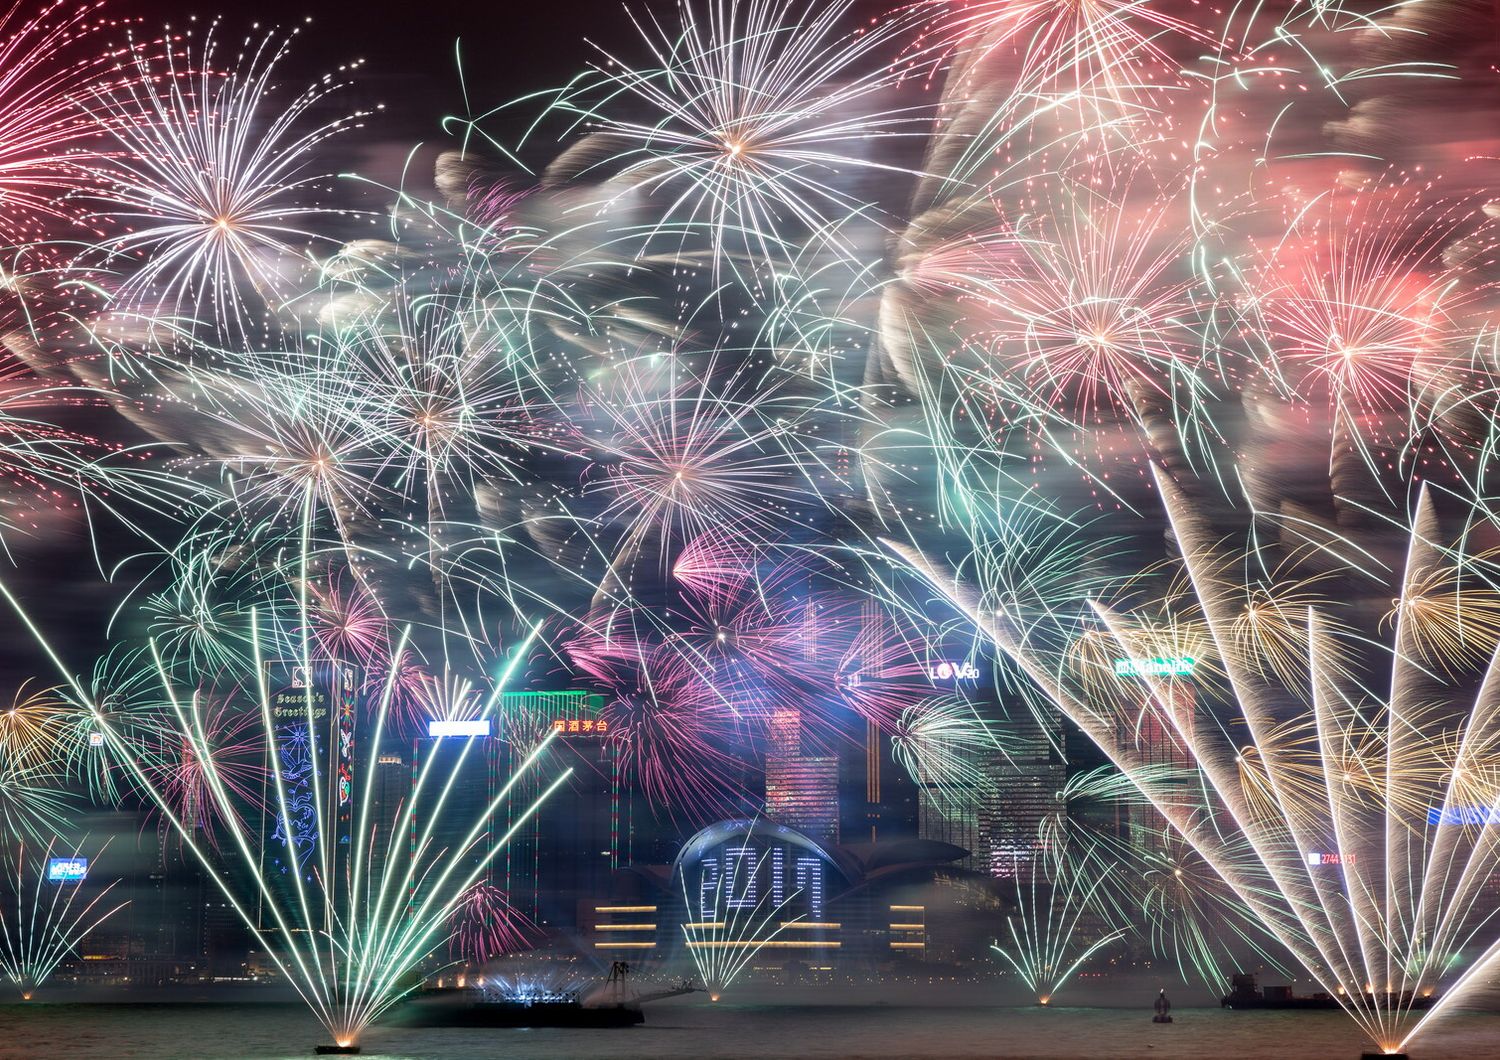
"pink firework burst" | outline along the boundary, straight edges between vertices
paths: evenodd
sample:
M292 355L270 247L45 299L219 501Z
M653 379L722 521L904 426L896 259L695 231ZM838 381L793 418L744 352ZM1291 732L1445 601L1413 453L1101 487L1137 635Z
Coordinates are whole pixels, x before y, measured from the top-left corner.
M571 669L609 687L629 682L632 676L657 649L669 629L663 620L647 609L616 604L596 607L590 610L559 638Z
M84 103L98 93L132 85L138 77L128 61L128 51L110 43L110 35L125 22L106 16L103 1L77 3L70 0L53 0L29 15L30 4L15 1L0 12L0 243L13 247L46 238L53 226L78 227L89 214L77 194L90 183L90 163L102 125L90 116Z
M971 383L1005 403L1060 411L1085 431L1118 420L1139 421L1145 402L1194 399L1192 390L1202 358L1200 341L1187 324L1194 314L1190 278L1182 268L1188 246L1182 232L1172 233L1162 206L1131 210L1103 201L1059 202L1056 209L1014 222L1007 219L995 241L994 268L974 319L975 333L991 353L988 362L975 372Z
M511 903L509 896L504 890L491 884L481 882L471 886L452 914L450 953L458 959L472 965L481 965L499 957L531 949L539 933L537 926Z
M706 688L721 699L727 709L738 716L767 716L776 706L799 702L806 694L818 627L809 606L811 591L808 573L795 563L786 563L744 582L736 592L703 597L691 593L683 594L681 606L668 612L677 628L665 646L676 652Z
M310 587L311 632L320 649L331 659L356 661L365 666L371 666L388 652L388 627L381 607L373 595L347 570L338 570L325 579L314 582Z
M219 827L229 822L226 814L235 813L242 819L250 817L261 799L266 773L262 764L263 748L258 729L260 717L257 711L232 708L228 702L207 702L200 698L192 705L202 722L202 743L185 739L175 724L160 725L159 735L142 741L150 757L144 767L156 776L152 786L161 792L174 817L196 831L208 843L217 848ZM231 795L236 809L214 794L213 789L220 786Z
M732 602L745 588L755 571L755 548L743 538L725 529L709 529L691 540L676 557L671 570L672 577L683 590L713 606L725 606Z
M828 638L836 655L831 685L836 690L837 703L850 709L887 732L895 732L905 711L932 697L933 684L926 640L902 618L873 601L830 597L831 602L823 622L835 628Z
M390 725L401 731L411 731L424 724L427 719L425 692L433 677L412 652L406 651L394 660L382 655L375 658L365 672L364 694L369 702L379 705L382 696L389 694L388 716Z
M735 811L744 800L747 764L727 750L739 732L739 721L685 660L670 651L660 651L634 675L632 683L616 687L602 714L618 754L621 768L633 778L653 806L706 821Z

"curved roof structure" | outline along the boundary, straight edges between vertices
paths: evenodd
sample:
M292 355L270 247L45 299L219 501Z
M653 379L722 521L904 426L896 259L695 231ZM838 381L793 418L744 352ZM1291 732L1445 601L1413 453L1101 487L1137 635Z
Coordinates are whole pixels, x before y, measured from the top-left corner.
M673 879L681 872L684 865L699 859L710 850L734 839L755 838L765 841L785 843L814 854L837 870L846 883L854 883L861 874L860 864L837 848L830 849L811 837L789 826L760 819L739 818L717 822L702 829L683 844L672 864Z

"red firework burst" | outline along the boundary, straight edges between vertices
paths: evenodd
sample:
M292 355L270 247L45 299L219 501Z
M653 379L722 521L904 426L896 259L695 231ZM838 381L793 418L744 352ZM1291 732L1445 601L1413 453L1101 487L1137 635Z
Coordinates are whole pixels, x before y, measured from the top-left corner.
M80 3L69 0L54 0L32 15L24 13L29 4L13 3L0 14L0 243L13 247L46 238L55 226L77 227L89 213L77 194L90 182L89 166L101 125L89 115L85 104L97 93L128 83L138 76L123 59L127 50L110 44L110 35L125 22L105 16L103 0Z

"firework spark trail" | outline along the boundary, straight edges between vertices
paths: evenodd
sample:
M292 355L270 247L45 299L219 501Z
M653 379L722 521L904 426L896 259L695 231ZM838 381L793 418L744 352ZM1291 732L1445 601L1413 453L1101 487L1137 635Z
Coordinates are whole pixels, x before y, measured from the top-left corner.
M494 885L481 882L471 887L453 913L454 925L450 948L460 959L474 966L483 965L500 956L521 952L529 948L538 929L527 917L514 907L506 893Z
M712 1001L718 1001L760 951L775 941L785 928L806 918L800 914L790 920L782 920L782 912L802 891L796 889L775 902L772 888L755 886L760 862L752 857L733 858L733 869L717 872L710 895L700 884L696 894L689 893L685 864L680 871L686 922L682 926L686 948Z
M635 359L618 368L589 405L601 424L598 454L585 478L584 498L597 494L603 504L587 518L602 529L620 526L613 578L625 578L627 568L649 545L658 545L664 564L673 550L729 525L755 540L775 539L778 530L806 519L805 512L826 506L810 480L821 464L820 449L826 448L804 423L813 411L774 382L750 391L756 375L749 366L735 367L724 381L716 354L700 372L679 364L680 357Z
M1215 872L1168 828L1157 835L1149 849L1133 851L1134 856L1124 863L1139 875L1134 897L1138 904L1138 919L1143 919L1153 954L1173 964L1185 980L1196 976L1220 996L1228 993L1232 982L1226 969L1242 966L1246 955L1278 970L1286 961L1256 915ZM1257 885L1253 859L1242 855L1235 860L1244 867L1240 886L1267 888L1264 882Z
M69 706L50 689L32 688L29 679L16 690L9 708L0 711L0 753L8 764L21 767L49 764L55 761L62 728L69 713Z
M320 126L309 109L337 86L328 78L281 106L270 89L288 38L253 36L230 64L215 27L199 47L139 49L91 97L121 155L87 162L103 178L96 221L134 225L93 248L117 302L86 321L98 350L55 367L109 394L131 422L193 454L178 465L202 490L184 543L153 549L168 587L146 594L157 659L123 653L101 668L62 737L70 765L111 796L124 775L82 737L130 747L160 735L151 712L190 721L187 798L142 791L178 812L226 792L200 712L217 674L259 669L257 640L304 660L357 659L378 675L383 714L474 715L497 608L553 616L568 667L606 689L623 759L657 801L703 802L735 772L721 742L764 737L780 711L820 740L852 713L896 733L914 774L966 784L965 760L1002 726L929 701L916 634L934 623L906 600L876 634L815 576L767 573L765 555L881 530L998 643L1028 705L1049 694L1152 793L1152 803L1324 980L1395 987L1420 937L1458 950L1472 935L1462 915L1488 853L1438 829L1446 853L1392 847L1427 876L1363 855L1343 888L1287 856L1340 841L1292 798L1389 835L1392 804L1414 814L1451 762L1485 753L1483 725L1458 730L1415 690L1483 667L1498 629L1482 557L1414 554L1382 626L1344 618L1329 574L1301 555L1285 572L1198 544L1161 599L1101 593L1118 559L1061 509L1148 509L1158 464L1232 488L1253 461L1215 459L1275 415L1330 418L1339 519L1374 518L1350 484L1394 500L1413 485L1386 481L1493 440L1487 281L1495 243L1481 206L1375 154L1396 86L1450 76L1417 56L1440 40L1396 9L1364 15L1333 3L1176 16L1161 2L919 4L861 28L845 0L801 10L788 0L681 2L673 27L641 21L649 64L614 63L528 102L571 139L533 187L467 153L483 118L462 122L466 153L439 162L440 203L394 188L389 239L357 240L320 263L300 254L324 239L316 150L353 116ZM323 1013L373 1013L385 995L324 989L342 957L317 947L282 949ZM1119 656L1197 658L1204 704L1185 709L1173 686L1146 678L1116 703ZM1208 810L1141 762L1145 741L1186 754L1221 804ZM1260 481L1283 536L1314 533L1305 499ZM1232 727L1194 724L1212 696L1241 707L1251 746L1213 747ZM431 652L395 647L390 617L411 601L430 619ZM1387 630L1399 659L1392 690L1371 695L1364 657ZM1384 1043L1401 1004L1356 990L1350 1009ZM39 394L37 446L71 455L72 436L46 433L56 392ZM1364 546L1333 531L1308 547L1324 564ZM166 696L107 679L128 665L161 676ZM1050 498L1058 470L1084 480L1090 499ZM89 462L71 457L31 482L44 493ZM1480 458L1459 478L1475 500L1491 493ZM1269 707L1271 687L1305 712L1288 720ZM1410 790L1371 762L1414 766ZM348 954L380 948L348 923ZM1144 899L1159 925L1172 883ZM1437 746L1396 733L1394 713ZM1193 532L1169 498L1177 538ZM1353 762L1365 786L1333 775Z
M934 795L940 811L949 816L957 816L963 811L980 805L994 789L994 779L986 768L986 761L1001 745L990 725L971 704L955 699L936 698L905 708L898 719L891 738L893 757L928 794Z
M48 869L54 858L54 844L49 842L39 859L28 859L24 845L7 853L8 867L7 882L13 885L14 906L7 902L0 912L0 966L20 991L23 999L29 1001L62 961L72 954L79 941L129 903L124 902L104 910L105 899L119 880L113 881L79 905L79 897L86 885L82 879L48 880ZM80 841L65 856L68 861L80 860L85 841ZM25 881L29 874L32 884L29 893ZM91 858L97 862L105 847Z
M51 761L39 764L30 764L18 761L8 761L0 766L0 823L6 835L43 841L64 831L78 807L75 795L65 784L66 774Z
M90 92L131 90L137 76L130 68L130 50L109 43L110 32L129 23L107 15L104 3L52 0L31 14L23 2L10 3L0 15L0 244L8 249L56 237L60 226L68 236L90 235L78 193L90 185L90 166L97 161L98 124L89 113L85 102Z
M188 711L201 728L201 740L188 739L175 730L173 719L163 716L150 720L154 738L148 738L142 767L170 810L171 819L188 827L202 844L217 851L227 824L238 828L264 810L260 797L267 775L262 763L264 749L256 729L256 717L224 701L214 702L196 693ZM215 785L227 793L233 801L222 801L215 796ZM233 822L225 821L226 815L234 815Z
M271 767L271 805L279 822L289 822L289 778L282 760L283 724L273 712L262 641L267 634L276 645L277 628L263 623L252 606L248 613L252 674L195 675L186 687L150 643L151 664L169 713L165 724L148 732L144 744L134 728L119 727L77 681L8 587L0 590L89 715L113 761L212 876L259 946L266 950L339 1045L351 1044L370 1023L414 988L411 974L443 939L454 912L509 840L570 774L565 770L519 813L513 826L476 859L462 857L478 843L491 815L510 799L513 788L545 751L551 737L543 739L473 822L455 850L437 847L433 830L453 791L459 769L442 778L433 776L432 756L414 778L412 793L389 822L373 816L372 785L365 785L350 826L348 847L339 843L338 796L330 778L312 778L311 852L306 872L292 871L288 887L266 873L266 845L277 839L249 828L239 792L245 786L210 738L209 721L199 703L205 681L232 682L235 694L252 696L259 706L252 716ZM192 760L192 798L183 803L179 775L157 769L152 744L166 730ZM199 799L211 802L229 872L222 872L198 832ZM313 667L306 592L298 592L300 644L289 646L309 674ZM290 724L310 747L320 746L310 684L303 709ZM392 670L373 715L370 747L379 747L387 721L396 670ZM412 835L409 858L375 856L380 834L388 839ZM459 766L475 744L469 739L461 752ZM395 653L407 651L404 633ZM494 708L498 690L485 706Z

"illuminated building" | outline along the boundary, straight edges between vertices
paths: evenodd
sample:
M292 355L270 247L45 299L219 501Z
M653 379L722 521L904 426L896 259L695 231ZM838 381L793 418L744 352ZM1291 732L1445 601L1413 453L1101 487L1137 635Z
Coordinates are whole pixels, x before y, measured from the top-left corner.
M604 903L593 906L594 949L610 959L628 959L641 956L659 947L657 936L659 932L659 907L655 904L630 904Z
M918 784L918 834L920 838L950 843L971 853L964 860L966 867L972 867L975 852L981 849L979 818L980 806L985 797L982 784L966 785L950 782L945 794L936 783ZM950 749L949 754L958 757L962 752Z
M415 740L412 747L412 766L406 782L407 798L411 799L410 778L429 770L429 785L452 782L446 797L438 807L438 791L425 792L419 803L428 814L436 810L435 816L414 819L408 836L397 838L407 848L429 832L431 847L450 852L444 860L456 865L456 871L466 874L481 865L489 855L498 836L496 822L487 810L508 776L502 769L503 751L492 738L436 737L428 736ZM389 785L394 789L398 784L395 762L387 764ZM493 864L480 879L488 883L494 872ZM477 825L480 831L472 844L465 845ZM398 848L394 853L400 857L405 851Z
M635 864L617 876L611 898L594 903L585 939L588 951L607 959L629 959L631 954L680 959L690 946L745 950L752 971L818 979L837 968L874 970L896 960L925 959L932 913L919 894L934 893L934 882L955 872L973 877L952 866L966 852L948 844L911 838L840 845L825 843L794 828L764 819L738 818L714 823L690 837L667 865ZM949 924L950 931L982 944L981 933L968 924Z
M617 748L602 718L603 696L581 691L505 693L498 704L505 776L529 753L548 730L558 733L545 756L522 780L508 804L500 808L496 829L501 835L513 825L542 788L566 768L574 770L566 784L551 796L531 820L523 822L496 862L493 881L507 892L516 908L543 928L569 927L590 921L592 904L609 892L611 875L631 859L638 823L650 823L650 814L623 781Z
M278 758L274 768L267 762L260 823L261 873L276 887L293 888L293 873L301 873L305 882L313 882L323 856L318 849L320 838L336 846L331 862L335 881L344 881L348 874L335 861L347 852L353 806L355 722L359 699L359 671L344 663L315 662L310 667L296 661L274 660L264 663L264 675L273 728L272 746ZM273 928L263 894L257 914L261 928ZM285 798L286 816L280 813L282 802L275 788L278 774ZM277 903L298 910L300 902Z
M1010 711L1005 749L949 746L948 753L963 764L965 774L975 779L967 783L947 779L941 789L936 784L918 785L918 837L951 844L970 852L962 866L992 877L1027 876L1038 852L1041 824L1054 811L1056 794L1065 784L1066 766L1043 725L1027 710Z
M1039 849L1041 824L1054 808L1054 800L1065 781L1065 765L1042 723L1029 711L1013 710L1008 726L1013 738L1004 754L996 749L981 766L990 782L977 814L979 859L974 868L995 877L1028 876ZM1058 726L1054 718L1051 723L1054 734Z
M372 815L376 826L371 839L371 863L378 870L383 870L386 858L393 845L400 849L405 837L392 835L397 815L403 808L411 793L413 773L407 759L400 753L383 752L378 754L368 781L371 785Z
M1157 708L1170 714L1172 732L1162 717L1152 712L1143 712L1133 725L1131 732L1119 734L1123 746L1133 745L1139 754L1142 767L1164 774L1174 770L1175 775L1166 776L1158 782L1162 787L1181 786L1185 797L1192 797L1189 779L1195 768L1188 748L1196 709L1196 692L1190 668L1170 676L1155 678L1155 686L1164 691L1164 701L1158 703ZM1144 800L1135 800L1127 807L1125 824L1131 843L1139 848L1159 844L1159 837L1168 827L1166 820L1158 810ZM1123 675L1121 680L1130 680L1133 676Z
M765 813L769 820L788 825L821 841L837 843L839 838L839 762L836 756L811 756L802 754L801 711L784 709L774 712L770 724L770 745L765 764Z
M890 935L888 946L900 956L924 956L927 943L926 910L925 904L892 904L887 907L889 918L888 928Z
M842 925L827 919L830 894L846 889L850 882L848 870L840 865L832 848L796 829L767 821L734 820L717 823L696 833L680 850L669 873L679 898L672 906L681 920L684 914L695 923L725 922L731 929L737 927L748 933L762 922L761 935L775 933L772 949L812 951L840 948ZM747 940L727 936L713 941L715 945L730 945Z
M874 842L917 834L918 798L914 782L893 759L889 735L873 721L851 710L843 720L839 744L840 836L846 842ZM891 680L910 680L913 661L899 652L894 660L890 651L890 618L879 604L867 600L861 608L858 657L848 660L847 683L869 685Z

